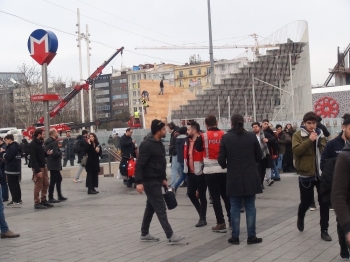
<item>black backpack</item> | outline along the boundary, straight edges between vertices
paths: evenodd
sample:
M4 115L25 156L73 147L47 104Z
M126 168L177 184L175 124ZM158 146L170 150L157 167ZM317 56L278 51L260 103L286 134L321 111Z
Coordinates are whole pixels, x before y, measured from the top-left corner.
M81 151L82 150L81 141L82 140L78 139L74 141L73 146L73 151L75 154L79 154Z

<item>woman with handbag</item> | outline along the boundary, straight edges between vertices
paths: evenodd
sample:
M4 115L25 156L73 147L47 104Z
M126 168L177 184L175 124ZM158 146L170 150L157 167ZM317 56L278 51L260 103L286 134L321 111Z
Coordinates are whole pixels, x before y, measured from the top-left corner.
M94 189L96 188L94 187L98 187L98 174L100 171L99 158L102 154L102 149L95 134L90 132L89 139L87 140L87 144L85 148L86 156L83 157L82 162L82 166L84 161L86 161L85 170L86 168L87 175L86 182L86 186L88 189L88 194L95 194L100 193Z

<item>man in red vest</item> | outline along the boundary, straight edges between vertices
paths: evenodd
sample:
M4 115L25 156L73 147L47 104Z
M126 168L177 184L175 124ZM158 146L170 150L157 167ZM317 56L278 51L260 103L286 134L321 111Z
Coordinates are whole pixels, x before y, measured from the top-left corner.
M198 123L192 122L188 130L188 137L185 142L184 147L184 173L187 173L187 194L190 199L192 203L195 207L199 215L199 222L194 226L201 227L207 225L206 217L207 207L207 203L206 194L207 186L205 178L203 174L203 142L200 133L200 127ZM198 199L196 193L198 190Z
M205 124L207 129L206 133L202 134L203 144L203 157L204 167L203 172L205 176L209 191L211 195L215 214L217 222L217 225L212 227L212 231L215 232L226 233L226 225L223 213L220 196L224 202L226 210L229 223L230 223L230 201L226 194L226 177L227 169L222 169L217 160L219 155L221 139L225 132L217 128L218 125L216 117L213 115L208 115L205 120Z

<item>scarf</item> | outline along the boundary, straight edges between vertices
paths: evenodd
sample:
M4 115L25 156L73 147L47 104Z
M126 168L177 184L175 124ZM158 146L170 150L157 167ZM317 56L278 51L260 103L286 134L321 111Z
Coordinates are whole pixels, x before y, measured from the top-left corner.
M262 152L262 159L266 157L267 154L269 154L269 149L268 151L267 143L263 142L263 140L265 137L264 133L261 129L260 134L260 145Z

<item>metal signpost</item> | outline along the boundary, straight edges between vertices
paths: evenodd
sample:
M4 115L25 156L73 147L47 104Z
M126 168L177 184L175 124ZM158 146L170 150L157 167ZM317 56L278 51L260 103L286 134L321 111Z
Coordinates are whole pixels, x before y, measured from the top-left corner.
M56 36L53 32L41 29L37 29L31 33L28 39L28 49L31 56L36 62L42 66L42 80L43 94L31 96L31 102L43 101L44 121L45 135L48 136L49 128L49 119L50 121L49 112L49 101L55 100L59 100L59 96L48 94L48 86L47 67L55 56L58 48L58 40Z

